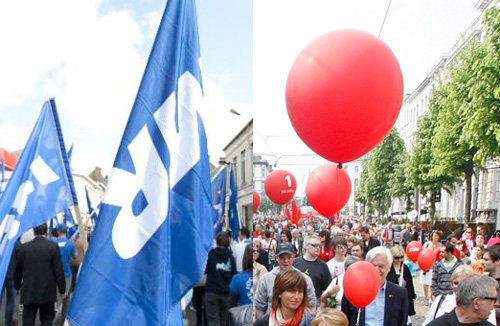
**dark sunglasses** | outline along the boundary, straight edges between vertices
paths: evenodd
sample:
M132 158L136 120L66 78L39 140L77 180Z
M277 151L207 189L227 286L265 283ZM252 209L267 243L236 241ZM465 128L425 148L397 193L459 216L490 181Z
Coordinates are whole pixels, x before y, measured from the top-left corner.
M310 245L316 248L318 248L322 245L318 244L309 243Z
M402 259L405 257L403 256L396 256L398 257L394 257L394 259Z
M253 253L257 253L260 251L257 249L253 249Z
M495 302L498 300L496 297L480 297L480 299L484 299L491 300Z

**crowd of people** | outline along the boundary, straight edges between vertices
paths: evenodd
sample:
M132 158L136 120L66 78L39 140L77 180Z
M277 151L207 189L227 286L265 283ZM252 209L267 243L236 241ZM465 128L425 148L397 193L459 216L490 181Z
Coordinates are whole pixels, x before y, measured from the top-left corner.
M477 225L476 234L468 226L444 237L441 230L429 230L429 236L419 231L417 225L403 224L397 234L391 220L386 224L369 224L359 220L341 219L333 223L321 217L302 219L297 226L283 217L256 216L254 220L253 249L254 325L272 325L301 326L314 325L327 326L342 325L401 326L413 324L411 317L415 315L416 287L422 287L424 295L420 304L430 306L423 325L459 325L463 324L486 325L500 325L500 313L497 297L500 280L500 238L490 237L489 242L483 226ZM344 276L348 268L360 261L370 262L379 274L381 287L375 299L365 307L356 307L344 293ZM417 263L412 262L406 255L406 246L412 241L418 241L435 252L436 260L432 268L422 272ZM358 288L361 294L364 288Z

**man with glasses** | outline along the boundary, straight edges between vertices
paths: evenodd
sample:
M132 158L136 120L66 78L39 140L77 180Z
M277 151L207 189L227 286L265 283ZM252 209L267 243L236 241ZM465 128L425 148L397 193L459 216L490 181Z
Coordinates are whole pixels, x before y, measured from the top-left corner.
M498 307L497 294L498 296L498 283L494 280L484 275L474 274L465 278L459 282L456 297L456 309L432 321L428 326L455 325L477 325L481 326L492 325L487 320L493 307Z
M335 238L334 245L334 254L335 254L334 258L328 261L327 264L329 270L332 277L332 279L337 277L345 272L345 262L347 250L347 241L343 236L339 236Z
M274 283L277 276L281 270L286 270L294 268L293 266L294 258L294 248L292 244L284 242L278 245L276 256L276 259L278 266L274 267L271 271L263 275L259 280L256 291L254 303L256 314L256 318L263 316L266 313L271 310L271 299L272 299ZM307 293L309 301L309 309L314 315L316 312L316 299L313 282L309 276L303 273L307 284Z
M446 243L440 247L441 255L443 258L437 261L434 265L433 270L431 287L433 295L436 297L439 295L444 295L453 294L453 289L451 283L451 276L452 274L458 266L463 265L462 261L457 259L453 254L455 249L451 243Z
M298 257L294 260L293 265L294 267L310 277L313 282L318 305L319 305L321 294L325 291L332 280L327 264L322 260L318 258L320 253L321 243L320 237L314 234L305 238L305 252L302 257Z
M495 280L500 285L500 245L493 245L495 246L488 247L483 255L483 259L484 271L489 273L489 277ZM497 325L499 325L500 319L500 308L495 308L497 321Z

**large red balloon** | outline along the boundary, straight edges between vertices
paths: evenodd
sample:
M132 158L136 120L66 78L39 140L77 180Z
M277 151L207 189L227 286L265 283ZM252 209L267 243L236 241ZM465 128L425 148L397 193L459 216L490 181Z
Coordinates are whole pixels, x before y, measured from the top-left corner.
M295 193L297 185L294 176L290 172L283 170L276 170L268 175L265 181L265 191L269 199L278 205L282 205L290 201L293 197Z
M307 45L298 55L289 73L286 88L286 102L289 118L299 137L317 154L330 161L340 163L353 161L370 151L389 133L397 118L402 104L403 94L403 83L401 70L396 58L388 46L375 36L359 30L338 30L320 36Z
M406 248L406 253L409 259L413 262L417 262L419 254L422 250L422 246L420 242L414 240L414 241L409 242Z
M327 163L315 168L309 176L306 187L306 194L309 202L314 209L325 217L331 216L340 211L347 203L351 193L351 182L347 173L342 167L331 163Z
M254 189L253 192L253 212L255 212L258 208L260 204L260 196Z
M380 290L380 275L375 267L371 263L360 261L353 264L346 270L343 283L344 293L349 301L355 306L359 308L367 307L376 297Z
M423 249L419 254L418 259L418 263L421 270L426 271L430 269L434 264L436 259L436 255L432 249L426 248L428 249Z

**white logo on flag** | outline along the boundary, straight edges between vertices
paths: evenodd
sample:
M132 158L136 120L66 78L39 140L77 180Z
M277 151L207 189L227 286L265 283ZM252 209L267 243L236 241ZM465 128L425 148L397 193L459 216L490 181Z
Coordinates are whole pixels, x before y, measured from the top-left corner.
M59 177L39 155L36 159L34 159L30 166L30 170L31 170L34 176L40 184L44 185L44 186L52 182L59 180Z
M167 218L169 206L170 189L174 187L196 163L200 157L198 125L195 105L200 102L189 96L185 90L189 89L191 94L196 90L195 98L201 99L201 89L199 83L187 72L179 79L178 106L179 133L177 133L175 123L175 95L171 94L155 114L155 119L159 128L167 143L170 155L170 173L167 172L155 148L146 126L142 128L138 135L130 143L128 149L135 168L135 174L116 168L112 170L109 186L103 203L121 207L120 211L113 226L112 235L112 242L119 256L125 259L133 258L142 248ZM141 189L144 195L146 206L138 216L134 216L132 204Z

